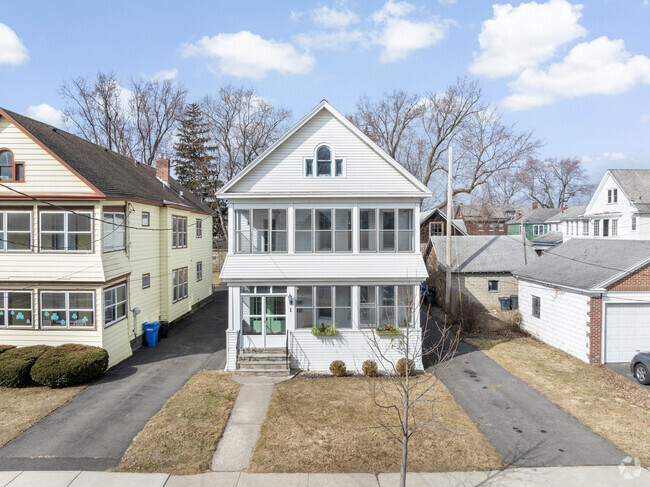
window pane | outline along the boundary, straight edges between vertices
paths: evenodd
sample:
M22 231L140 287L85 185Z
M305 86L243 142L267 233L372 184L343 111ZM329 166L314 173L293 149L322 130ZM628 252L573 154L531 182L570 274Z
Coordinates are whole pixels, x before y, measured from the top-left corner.
M360 286L360 300L361 306L376 306L376 295L375 290L376 290L375 286Z
M116 301L115 296L115 291L114 289L104 290L104 306L106 307L114 305Z
M335 248L336 252L348 252L352 250L352 236L351 231L335 231Z
M347 209L335 209L335 230L351 230L351 210Z
M296 312L297 326L299 328L309 328L313 327L313 308L297 308Z
M93 297L92 293L88 292L79 293L71 292L69 295L69 302L70 308L89 309L93 309Z
M65 309L65 293L53 293L45 292L41 294L41 300L40 307L46 309Z
M395 307L380 307L380 316L379 325L382 326L391 325L395 325Z
M261 294L270 293L271 291L271 287L269 286L257 286L256 289L256 293Z
M297 288L296 305L298 307L312 307L313 305L312 290L312 286L302 286Z
M278 209L276 210L272 210L272 230L287 230L286 215L286 210L282 209Z
M269 214L268 210L264 209L253 209L253 252L268 252L268 244Z
M31 308L31 294L26 292L7 292L7 307L10 309L23 309L23 310Z
M14 310L14 314L9 313L7 317L7 327L33 327L32 312L30 308L26 310ZM2 323L1 319L0 323Z
M335 290L336 296L336 307L351 307L351 286L336 286Z
M338 328L351 328L351 308L337 308L335 311L335 323Z
M326 146L320 146L317 152L317 159L320 161L326 161L331 159L331 153L330 149Z
M332 231L316 231L316 251L322 252L325 251L332 251Z
M30 250L30 233L19 233L7 232L6 244L8 250L20 250L18 251Z
M343 160L341 159L336 159L335 171L335 175L338 176L342 176L343 174Z
M271 315L282 315L286 314L286 297L281 297L270 296L266 298L266 314Z
M360 230L369 230L376 229L376 211L373 209L361 209L360 212Z
M91 227L90 215L83 213L79 214L67 213L68 221L68 231L82 231L89 232ZM123 224L124 216L125 215L121 214L121 219L120 223Z
M54 234L43 233L41 236L41 250L65 250L64 244L65 238L63 233L58 233Z
M126 299L126 287L127 286L123 285L116 288L117 300L117 302L125 301Z
M285 334L286 330L286 316L266 316L266 334L269 335Z
M395 251L395 238L394 231L379 231L380 247L380 251Z
M398 251L403 252L413 252L413 241L414 233L412 230L404 231L399 230L398 233Z
M381 286L380 291L380 306L395 306L395 295L394 286Z
M395 227L395 214L394 210L380 210L380 214L381 230L393 230Z
M309 209L295 209L295 216L296 220L295 224L296 226L296 230L312 230L312 225L311 221L312 211Z
M373 327L377 325L376 318L376 308L372 307L366 308L361 307L360 312L360 325L363 327Z
M316 307L332 307L332 290L330 286L317 286L316 289Z
M331 306L326 308L316 308L316 325L319 326L324 325L326 328L332 324L332 310Z
M271 291L273 293L286 293L287 291L287 287L285 286L272 286Z
M53 231L64 232L64 213L57 213L43 212L40 214L41 222L41 230L46 232Z
M295 231L295 252L311 252L312 248L312 239L311 241L312 236L311 231Z
M413 209L398 209L398 225L399 230L413 230Z
M369 251L373 252L376 251L376 231L372 230L362 230L360 234L360 251Z
M29 232L31 229L31 213L19 213L7 212L7 231L24 231Z
M249 210L237 210L235 216L235 227L237 235L236 251L241 252L250 252L251 249L250 244L250 214Z
M287 252L287 231L272 231L272 240L271 244L272 244L271 250L275 252Z
M87 251L91 250L92 247L91 236L90 232L86 234L82 233L75 234L73 233L68 235L68 250ZM118 244L115 244L115 248L124 248L124 244L123 241Z
M313 174L313 160L311 159L306 159L305 164L305 175L308 176L312 176Z
M317 175L322 176L327 176L331 175L331 161L320 161L320 159L317 163Z
M332 219L331 210L327 209L323 210L315 210L316 218L316 230L331 230L332 226Z

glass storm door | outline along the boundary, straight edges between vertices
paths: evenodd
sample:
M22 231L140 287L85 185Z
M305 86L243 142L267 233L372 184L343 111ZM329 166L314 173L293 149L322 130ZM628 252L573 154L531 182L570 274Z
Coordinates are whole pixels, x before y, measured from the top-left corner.
M286 343L286 295L242 295L242 348L283 348Z

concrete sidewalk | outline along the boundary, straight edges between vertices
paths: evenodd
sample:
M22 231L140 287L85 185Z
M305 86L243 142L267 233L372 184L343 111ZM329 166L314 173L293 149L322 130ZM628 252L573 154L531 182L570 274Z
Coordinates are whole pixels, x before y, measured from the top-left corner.
M399 484L399 473L375 474L256 474L237 472L216 472L187 476L170 476L166 474L153 474L61 471L51 472L41 471L37 472L0 472L0 487L21 487L25 486L54 487L209 487L335 487L344 486L367 487L393 487ZM500 471L476 472L407 473L407 486L412 487L554 487L576 486L605 487L623 486L630 487L645 487L650 485L650 471L636 466L589 466L577 467L521 468Z

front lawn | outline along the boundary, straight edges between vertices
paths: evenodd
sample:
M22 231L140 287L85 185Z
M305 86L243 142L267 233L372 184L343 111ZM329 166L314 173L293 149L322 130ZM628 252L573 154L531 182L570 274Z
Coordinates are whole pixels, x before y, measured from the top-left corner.
M195 474L208 471L219 439L223 433L241 385L230 379L230 375L224 372L203 370L193 377L165 405L146 425L144 429L136 436L124 455L116 470L126 472L162 472L177 475Z
M482 350L485 354L525 382L582 423L632 457L637 458L646 466L650 465L650 442L647 435L650 430L650 392L631 381L604 367L587 364L561 351L532 338L500 339L485 339L465 338L467 342Z
M349 377L339 378L296 378L276 385L265 421L262 426L249 468L249 472L365 472L374 473L399 471L401 450L401 444L392 439L384 429L377 428L375 418L384 413L373 403L366 379ZM500 456L477 427L456 403L443 385L439 382L430 393L437 395L438 400L435 404L439 424L431 426L411 439L409 451L409 470L414 471L428 471L489 470L503 468L504 464Z
M66 403L82 391L86 386L57 389L41 386L19 388L8 388L0 387L0 448L21 434L46 416Z

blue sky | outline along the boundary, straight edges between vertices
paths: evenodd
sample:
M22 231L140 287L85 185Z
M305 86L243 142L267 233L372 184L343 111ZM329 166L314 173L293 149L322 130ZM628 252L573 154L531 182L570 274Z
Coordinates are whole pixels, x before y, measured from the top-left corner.
M255 87L262 96L291 109L296 120L324 98L344 113L351 113L360 95L378 96L395 87L418 93L443 91L458 76L470 75L479 80L487 98L508 122L532 129L545 141L541 156L581 156L595 180L609 167L650 168L650 5L648 0L594 0L579 2L560 0L500 3L480 0L338 1L314 2L284 1L231 1L191 2L100 1L4 2L0 16L0 105L50 122L65 105L57 91L63 81L79 74L92 76L99 70L116 72L124 86L132 76L172 76L189 89L191 99L199 99L229 82Z

